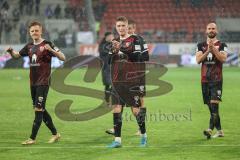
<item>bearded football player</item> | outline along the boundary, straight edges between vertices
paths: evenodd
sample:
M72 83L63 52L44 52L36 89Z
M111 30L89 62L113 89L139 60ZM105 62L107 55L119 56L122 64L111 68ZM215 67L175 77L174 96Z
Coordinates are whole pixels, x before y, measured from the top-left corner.
M206 28L207 40L197 45L196 60L198 64L202 63L201 70L201 74L202 94L204 103L208 106L210 112L210 116L209 125L208 129L204 130L203 133L208 139L212 138L223 137L224 135L221 124L219 110L219 103L221 102L223 77L222 72L223 63L226 61L227 55L227 45L216 38L218 32L216 23L209 23ZM212 135L214 128L217 130L216 134Z

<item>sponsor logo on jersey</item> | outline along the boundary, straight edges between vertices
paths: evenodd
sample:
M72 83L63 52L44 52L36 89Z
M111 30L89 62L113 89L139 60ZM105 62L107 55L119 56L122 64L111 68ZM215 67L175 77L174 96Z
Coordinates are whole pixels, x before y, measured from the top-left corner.
M34 66L40 66L39 62L38 64L37 61L37 55L35 54L33 54L31 60L31 64L29 65L33 67Z
M207 57L207 61L212 61L213 60L213 56L212 53L209 53Z
M34 65L37 61L37 56L38 55L34 54L32 56L32 63L34 63Z

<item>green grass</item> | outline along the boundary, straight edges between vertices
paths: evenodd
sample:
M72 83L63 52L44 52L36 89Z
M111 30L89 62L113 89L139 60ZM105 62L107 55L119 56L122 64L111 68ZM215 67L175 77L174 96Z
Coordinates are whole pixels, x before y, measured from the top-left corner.
M104 147L111 142L113 138L103 132L112 126L112 114L110 113L95 119L88 121L81 122L77 121L73 122L61 121L54 113L55 104L64 99L72 99L74 102L71 111L76 112L81 112L93 109L100 101L93 98L88 98L83 96L69 95L64 95L52 90L50 90L47 102L47 109L51 114L56 125L62 136L60 143L50 144L45 143L50 137L50 133L43 123L37 138L37 144L32 146L22 146L19 144L29 136L34 115L31 104L28 79L28 70L0 70L0 160L20 160L65 159L108 160L155 160L159 159L164 160L177 160L182 159L186 160L201 159L239 159L240 153L240 131L239 127L240 117L240 108L238 103L240 92L240 68L224 68L223 102L221 104L220 109L222 124L226 136L222 138L210 140L206 140L202 134L202 130L208 127L208 122L209 116L208 109L203 105L200 84L200 68L171 68L161 79L173 84L173 89L170 93L157 97L148 98L144 101L148 109L148 119L147 123L148 139L148 148L138 148L139 137L133 136L137 128L135 120L130 121L125 118L123 122L122 137L123 148L117 149L108 149ZM84 74L84 70L76 70L67 78L66 83L81 86L89 87L103 90L100 75L95 83L89 83L83 82L82 78ZM154 115L159 113L169 115L169 120L158 119L154 120ZM180 117L179 121L171 119L171 115L184 115L187 117ZM130 110L128 107L123 113L130 115Z

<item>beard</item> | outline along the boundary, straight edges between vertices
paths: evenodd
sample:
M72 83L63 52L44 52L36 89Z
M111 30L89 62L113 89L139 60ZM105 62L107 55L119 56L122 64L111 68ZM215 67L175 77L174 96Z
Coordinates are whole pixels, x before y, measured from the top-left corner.
M216 37L217 33L213 32L211 32L207 34L208 38L212 39Z

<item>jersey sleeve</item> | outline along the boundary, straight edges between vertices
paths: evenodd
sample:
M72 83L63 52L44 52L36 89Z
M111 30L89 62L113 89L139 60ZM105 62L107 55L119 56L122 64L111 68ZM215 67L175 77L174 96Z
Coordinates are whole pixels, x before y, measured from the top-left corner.
M140 58L139 56L140 61L149 61L149 57L148 46L145 40L141 37L141 51Z
M105 43L101 42L98 47L99 56L102 60L103 59L105 54L104 49L104 44Z
M110 52L112 47L111 46L111 42L103 42L99 44L99 50L98 48L99 53L99 57L102 59L103 59L109 56L109 52Z
M130 59L135 60L133 61L138 61L141 54L141 41L139 37L135 36L134 39L132 47L132 53L128 55Z
M227 43L222 43L222 44L219 49L219 51L222 51L227 53L228 51L228 49L226 48L228 48L226 44Z
M46 44L49 44L51 48L55 50L57 52L61 51L60 50L59 48L55 46L52 42L46 42ZM53 53L49 52L49 55L53 57L56 57Z
M202 44L203 43L198 43L197 45L196 52L202 51L203 53Z
M24 57L27 56L28 56L28 45L25 45L19 52L20 56Z

